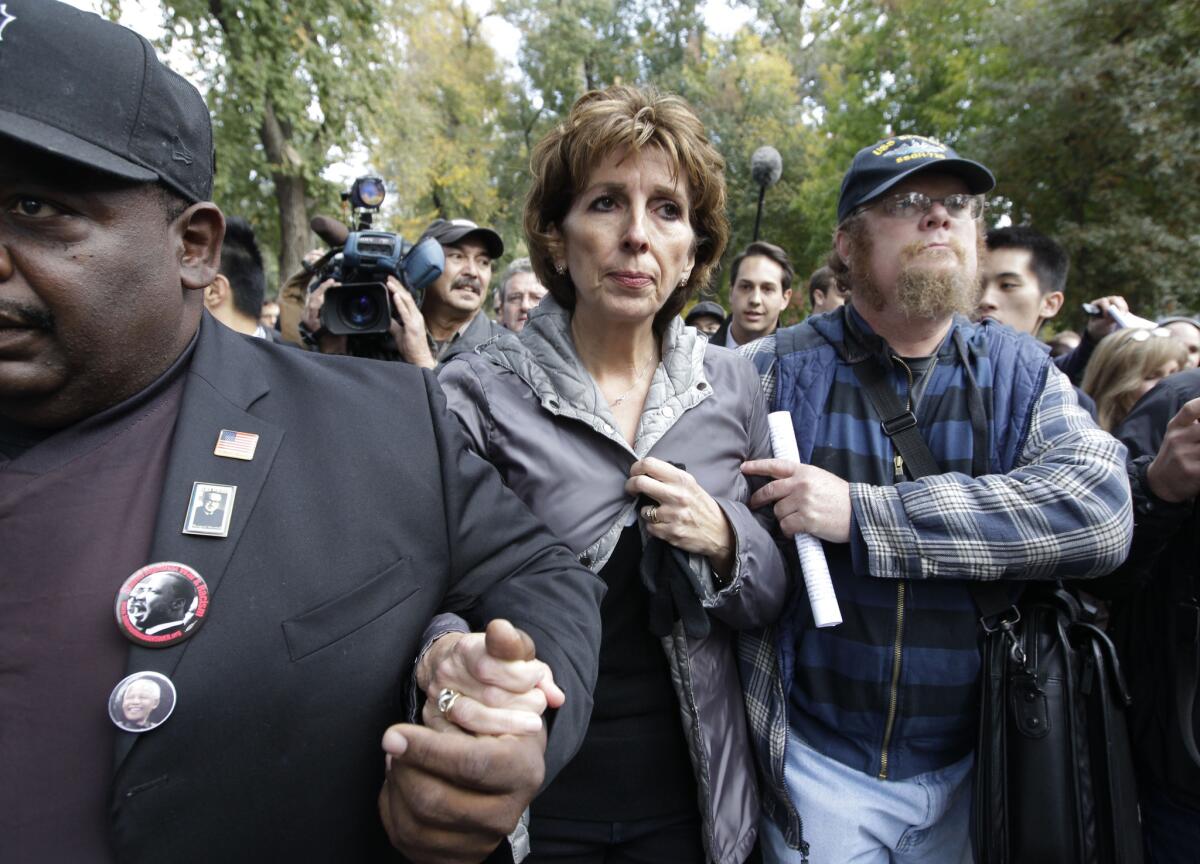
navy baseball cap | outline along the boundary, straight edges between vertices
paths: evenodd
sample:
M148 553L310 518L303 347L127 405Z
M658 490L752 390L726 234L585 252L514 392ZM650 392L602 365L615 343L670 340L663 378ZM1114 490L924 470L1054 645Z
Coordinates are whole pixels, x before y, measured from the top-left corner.
M426 228L420 239L433 238L444 246L451 246L472 235L478 235L490 257L497 260L503 255L504 247L502 239L498 233L492 229L483 227L468 219L447 220L438 218Z
M901 135L884 139L859 151L843 179L837 213L839 225L858 207L875 199L908 177L922 171L931 170L956 176L963 180L972 194L986 193L995 187L995 179L989 170L979 163L961 158L953 149L932 138L916 135Z
M193 203L211 199L214 157L211 121L207 107L197 89L162 63L149 42L132 30L53 0L6 0L0 4L0 135L94 170L131 181L160 182Z

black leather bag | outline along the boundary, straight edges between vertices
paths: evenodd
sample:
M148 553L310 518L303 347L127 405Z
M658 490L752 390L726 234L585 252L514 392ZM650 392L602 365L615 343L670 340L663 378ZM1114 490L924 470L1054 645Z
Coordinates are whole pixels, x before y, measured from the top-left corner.
M1132 756L1124 715L1130 698L1113 644L1071 592L1059 586L1031 586L1017 605L993 615L983 614L983 672L971 826L976 864L1139 864L1144 859Z
M1136 783L1125 715L1130 699L1113 644L1071 592L1060 585L1030 583L1015 605L1003 584L973 582L969 588L981 614L982 660L980 719L972 800L971 833L976 864L1142 864L1143 852ZM853 367L902 460L912 479L941 473L909 407L903 406L878 364L868 359Z

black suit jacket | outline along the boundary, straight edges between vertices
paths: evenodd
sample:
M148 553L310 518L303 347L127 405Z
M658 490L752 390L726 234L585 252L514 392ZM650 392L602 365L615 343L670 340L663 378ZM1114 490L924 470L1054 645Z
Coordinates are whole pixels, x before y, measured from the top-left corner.
M207 620L193 638L166 650L131 647L127 671L154 670L171 677L178 691L175 712L161 727L141 735L118 734L111 808L113 846L120 861L394 861L375 804L385 774L381 737L387 725L403 720L406 688L422 629L436 612L456 610L477 626L502 616L529 632L568 696L553 723L547 755L548 777L574 753L587 726L597 663L601 583L541 527L486 463L469 453L432 375L404 363L381 363L288 350L229 331L205 314L185 385L149 560L186 562L203 574L211 593ZM190 536L180 533L193 481L237 486L228 538ZM220 429L257 433L257 453L249 463L212 455Z

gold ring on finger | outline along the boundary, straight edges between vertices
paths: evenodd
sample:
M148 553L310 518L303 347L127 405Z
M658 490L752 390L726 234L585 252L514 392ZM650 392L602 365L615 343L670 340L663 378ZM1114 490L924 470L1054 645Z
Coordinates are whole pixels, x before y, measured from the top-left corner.
M461 694L458 692L449 688L443 688L439 694L437 701L437 708L442 715L448 715L453 705Z

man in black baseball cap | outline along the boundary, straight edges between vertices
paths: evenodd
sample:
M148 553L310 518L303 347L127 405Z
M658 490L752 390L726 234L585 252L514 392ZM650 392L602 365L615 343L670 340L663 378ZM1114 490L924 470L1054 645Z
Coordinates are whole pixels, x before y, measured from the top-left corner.
M726 313L724 309L720 304L713 301L701 301L693 306L685 317L685 324L696 327L697 330L705 336L709 337L719 330L725 319Z
M208 111L199 93L187 81L160 63L147 39L123 27L96 27L92 15L51 2L6 2L0 15L0 128L5 136L72 163L123 180L159 183L190 204L211 198L213 170L213 144ZM55 38L40 38L43 33L53 33Z
M773 478L752 497L751 507L773 505L784 534L809 534L822 540L844 624L815 628L806 608L786 613L774 626L774 639L756 645L753 635L741 646L760 674L746 676L751 722L770 800L760 831L764 862L799 864L811 847L813 860L971 861L968 826L971 768L978 731L979 615L967 584L972 580L997 582L1013 593L1021 580L1107 574L1122 561L1131 535L1130 502L1122 448L1079 408L1069 382L1032 337L993 322L973 323L984 234L984 194L995 182L988 170L927 136L887 137L857 153L844 179L829 267L850 295L846 304L740 348L758 367L771 410L790 413L800 460L765 460L743 464L743 473Z
M404 360L426 368L434 368L458 354L506 332L500 324L491 320L482 309L493 274L496 261L504 252L503 241L497 232L465 218L449 220L440 218L433 221L422 234L420 240L435 238L442 246L446 261L442 274L426 291L419 310L408 291L393 285L393 298L404 336L399 342ZM424 334L424 339L419 339L408 334Z
M0 694L0 856L6 861L161 861L165 836L189 860L394 861L394 847L423 860L479 861L497 847L539 787L577 748L588 720L599 645L599 581L540 525L485 462L470 457L432 375L401 364L315 357L237 334L203 312L203 290L217 275L225 218L211 201L213 152L210 118L199 92L161 64L146 40L111 22L51 0L0 0L0 648L5 680ZM435 613L454 608L479 628L500 617L487 634L446 634L424 657L462 657L468 675L429 726L396 725L422 633ZM191 617L143 633L127 615L128 592L156 561L186 573L205 604ZM161 678L175 708L162 722L135 729L109 712L131 674ZM486 659L528 711L477 702L468 674ZM224 491L222 528L199 531L188 524L194 498L207 487ZM513 735L469 735L451 724L502 720ZM549 735L535 709L565 695Z
M503 241L499 234L490 228L480 226L468 219L458 219L448 220L439 218L433 221L425 230L420 239L432 238L438 240L444 247L457 245L465 240L474 238L482 245L492 259L498 259L503 256L504 248Z

